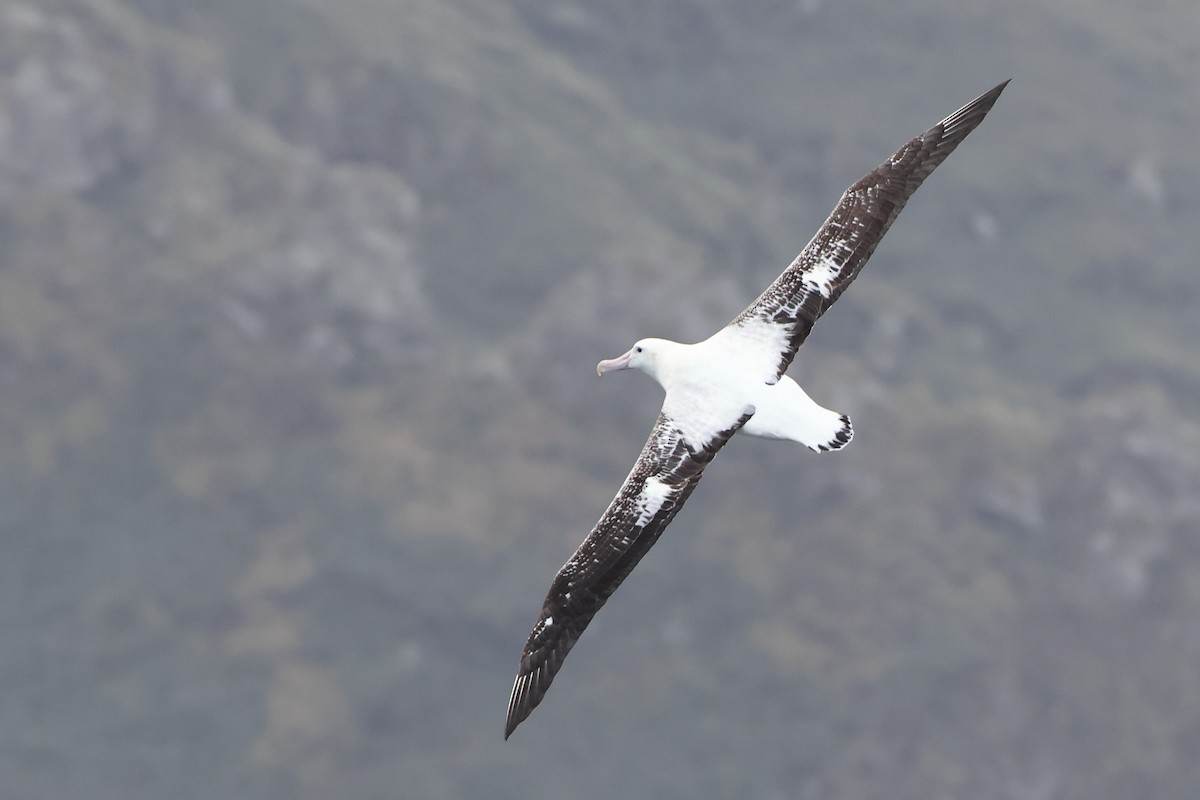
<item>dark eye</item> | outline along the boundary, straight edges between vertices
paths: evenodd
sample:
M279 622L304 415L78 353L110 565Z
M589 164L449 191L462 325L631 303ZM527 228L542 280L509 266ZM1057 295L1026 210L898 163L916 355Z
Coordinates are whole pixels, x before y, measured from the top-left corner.
M636 346L635 348L635 352L638 353L642 353L643 351L643 347L641 346Z

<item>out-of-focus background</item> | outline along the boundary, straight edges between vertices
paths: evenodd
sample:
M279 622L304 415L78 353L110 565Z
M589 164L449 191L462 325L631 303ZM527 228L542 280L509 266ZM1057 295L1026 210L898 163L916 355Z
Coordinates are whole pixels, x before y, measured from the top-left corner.
M2 0L0 19L0 791L5 799L732 797L782 799L1194 800L1200 781L1200 91L1200 6L1191 0L797 1L642 0ZM508 743L501 740L504 708L520 650L552 576L597 519L637 453L660 403L659 389L641 375L594 376L593 365L647 334L696 341L728 321L794 257L847 186L917 132L1007 77L1014 80L989 117L918 193L856 284L818 326L792 371L818 401L851 414L859 435L844 453L819 456L786 444L735 438L663 540L587 631L544 703Z

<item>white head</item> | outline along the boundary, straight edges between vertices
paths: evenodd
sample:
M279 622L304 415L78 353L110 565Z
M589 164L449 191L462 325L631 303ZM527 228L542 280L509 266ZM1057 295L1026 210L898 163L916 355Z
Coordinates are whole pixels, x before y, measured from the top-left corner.
M602 375L608 372L627 369L638 369L659 380L659 373L660 359L675 343L660 339L649 338L640 340L626 353L613 359L603 360L597 364L597 374Z

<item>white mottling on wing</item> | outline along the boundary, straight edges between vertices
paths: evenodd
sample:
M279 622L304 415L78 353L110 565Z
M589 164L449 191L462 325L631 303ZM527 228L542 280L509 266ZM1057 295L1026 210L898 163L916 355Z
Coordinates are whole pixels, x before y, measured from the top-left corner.
M839 274L841 268L832 258L825 257L811 265L804 274L805 283L814 288L827 298L831 295L833 282Z
M545 619L544 623L545 627L549 627L554 624L554 620L553 615Z
M671 490L669 485L655 478L649 478L645 482L636 502L639 514L636 526L643 526L655 516L669 497Z

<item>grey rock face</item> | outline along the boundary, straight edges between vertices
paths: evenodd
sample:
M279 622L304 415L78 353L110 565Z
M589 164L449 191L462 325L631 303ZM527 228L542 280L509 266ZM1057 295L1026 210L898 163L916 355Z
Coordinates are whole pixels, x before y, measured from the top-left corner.
M50 14L30 4L8 3L0 5L0 199L7 199L20 190L73 193L89 189L135 159L154 133L153 79L146 60L123 59L120 72L110 72L101 55L71 18Z
M413 243L419 205L416 195L397 177L383 170L352 166L320 167L311 163L296 166L293 196L283 200L294 207L272 243L257 255L252 266L237 277L229 308L245 333L286 338L298 345L305 356L338 368L364 354L394 362L423 356L433 314L422 288Z

